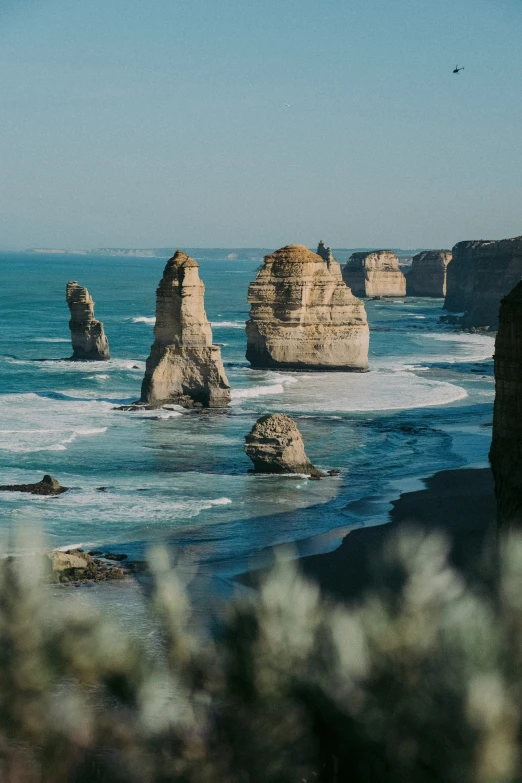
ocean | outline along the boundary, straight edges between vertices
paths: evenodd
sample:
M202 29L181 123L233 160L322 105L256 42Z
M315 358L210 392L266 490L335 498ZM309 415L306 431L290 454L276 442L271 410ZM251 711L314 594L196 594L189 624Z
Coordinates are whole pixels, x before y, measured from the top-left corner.
M156 291L166 259L42 254L0 254L3 285L0 290L0 484L34 482L49 472L71 491L52 498L9 492L0 493L0 531L5 533L17 526L38 525L43 531L47 546L99 549L143 557L149 545L166 541L178 555L226 577L242 569L259 554L279 544L292 544L299 553L333 548L349 527L386 523L389 501L438 470L468 465L485 466L490 442L494 391L492 360L494 341L488 334L465 334L439 322L443 300L411 299L366 302L370 331L370 373L300 373L250 370L245 358L248 283L254 279L260 261L219 259L209 251L210 258L200 257L200 274L206 286L206 308L232 389L232 403L227 413L174 411L124 412L115 408L138 399L146 359L152 342ZM281 411L295 418L303 436L308 456L319 469L340 468L340 475L313 482L299 476L255 476L249 473L250 463L243 450L244 437L260 414ZM96 302L95 316L104 323L113 358L107 362L67 362L71 352L65 286L72 279L87 287Z

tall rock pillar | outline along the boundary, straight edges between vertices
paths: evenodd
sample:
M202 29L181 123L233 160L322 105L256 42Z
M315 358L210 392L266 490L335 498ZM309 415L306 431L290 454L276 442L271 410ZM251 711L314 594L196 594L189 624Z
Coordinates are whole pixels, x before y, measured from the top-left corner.
M230 387L224 370L219 347L212 344L212 332L204 307L204 285L199 276L198 263L179 249L167 263L157 290L155 337L147 363L142 386L141 401L153 406L158 406L167 402L180 404L187 407L197 404L207 407L224 407L230 402Z
M66 288L66 299L70 312L70 318L69 325L73 350L73 359L82 360L108 360L110 356L108 340L105 335L103 324L94 318L94 302L87 289L81 286L75 281L69 281Z

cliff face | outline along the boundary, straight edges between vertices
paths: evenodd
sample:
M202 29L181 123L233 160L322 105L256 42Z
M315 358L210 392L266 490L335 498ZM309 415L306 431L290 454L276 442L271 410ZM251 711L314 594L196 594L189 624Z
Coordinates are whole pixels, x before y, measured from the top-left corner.
M502 297L509 293L522 278L522 237L491 242L476 243L473 252L473 257L475 268L472 296L468 303L462 324L465 328L487 328L493 330L497 330L499 319L499 310Z
M351 288L354 295L363 297L384 296L398 297L406 295L406 280L404 274L400 271L398 258L395 253L385 250L370 252L356 252L351 255L342 270L343 279L347 286Z
M249 434L245 438L245 451L254 464L254 472L261 473L302 473L316 477L322 475L312 464L306 455L302 437L294 421L285 414L280 413L263 416L257 420Z
M230 389L221 358L219 347L212 344L212 332L204 308L204 285L199 276L197 262L179 250L168 262L157 290L155 337L147 363L142 387L141 400L155 407L166 402L181 404L187 407L197 404L207 407L224 407L230 402Z
M419 253L413 257L411 272L406 276L407 286L407 294L411 296L436 297L445 297L446 293L446 282L447 268L452 256L451 250L432 250Z
M496 392L494 410L493 433L490 459L494 476L498 523L502 530L522 527L522 283L518 283L511 293L503 299L500 308L499 323L495 346L495 370Z
M69 327L71 332L71 338L73 349L73 358L83 360L108 360L110 356L108 341L104 333L103 324L94 318L94 302L87 289L81 286L75 281L69 281L66 288L66 298L70 313Z
M251 306L250 318L246 325L247 349L246 357L254 368L275 368L362 371L368 370L369 331L364 306L343 283L339 263L332 258L329 263L302 245L289 245L265 257L263 266L249 287L248 300Z

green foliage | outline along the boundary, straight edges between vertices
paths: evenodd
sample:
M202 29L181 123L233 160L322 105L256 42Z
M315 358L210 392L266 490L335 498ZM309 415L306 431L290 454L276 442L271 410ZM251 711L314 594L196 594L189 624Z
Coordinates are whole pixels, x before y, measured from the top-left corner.
M0 569L0 781L14 783L85 783L92 781L146 783L338 783L342 781L402 783L513 783L520 780L520 753L522 662L522 541L513 538L500 557L498 592L493 596L475 594L447 564L447 546L442 538L412 533L398 538L383 556L382 567L405 572L400 598L390 592L369 595L357 609L344 608L323 597L316 586L304 581L293 564L278 562L258 590L231 602L218 632L211 636L198 627L178 571L170 567L167 553L161 549L151 552L150 565L154 586L150 599L164 642L161 654L152 655L99 610L53 594L53 588L43 586L41 561L37 556L3 560Z

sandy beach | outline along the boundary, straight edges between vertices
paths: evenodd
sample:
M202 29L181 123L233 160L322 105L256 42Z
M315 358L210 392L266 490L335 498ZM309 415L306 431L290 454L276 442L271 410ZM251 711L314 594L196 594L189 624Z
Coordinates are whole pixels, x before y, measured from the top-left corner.
M460 569L470 581L483 581L489 570L483 554L484 543L494 531L495 507L493 478L489 468L464 468L439 472L424 480L425 489L404 493L393 503L389 524L355 529L346 536L338 549L332 552L302 558L300 562L303 572L309 577L317 581L328 594L348 602L357 600L369 590L378 586L381 581L389 588L390 573L384 574L378 564L378 556L392 536L401 530L413 527L426 532L441 531L451 540L450 562Z

